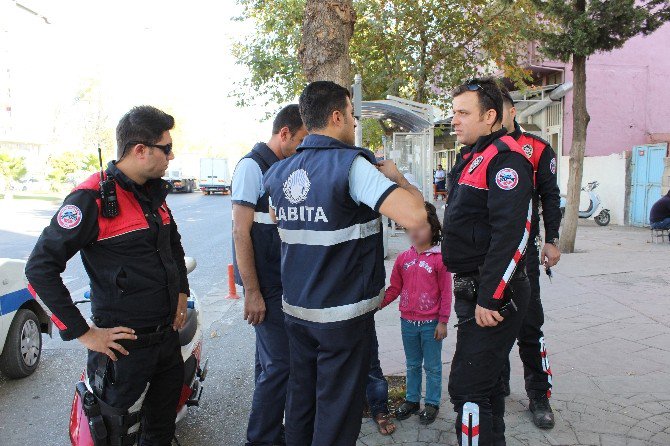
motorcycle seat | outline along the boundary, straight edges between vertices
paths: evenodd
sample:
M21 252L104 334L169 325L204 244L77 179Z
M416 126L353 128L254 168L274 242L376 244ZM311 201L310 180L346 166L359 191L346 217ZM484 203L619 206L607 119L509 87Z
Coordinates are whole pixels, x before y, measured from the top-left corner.
M197 326L198 322L197 317L196 310L188 307L187 311L185 324L183 328L179 330L179 336L180 346L184 346L188 344L192 341L197 330Z

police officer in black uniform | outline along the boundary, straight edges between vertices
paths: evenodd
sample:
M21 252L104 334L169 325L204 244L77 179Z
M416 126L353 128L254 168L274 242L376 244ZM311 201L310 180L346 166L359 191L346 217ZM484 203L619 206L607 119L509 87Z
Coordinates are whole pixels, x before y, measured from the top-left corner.
M189 289L183 251L177 226L165 201L171 185L161 179L173 157L170 131L174 125L173 117L149 105L134 108L121 118L116 130L118 162L110 162L105 174L104 195L100 191L100 174L94 174L71 193L40 237L27 263L26 274L30 283L50 310L64 340L77 339L88 348L88 386L97 400L95 413L91 413L97 427L92 433L97 445L170 445L174 435L176 412L184 377L183 363L177 331L185 322ZM75 306L60 276L68 260L79 251L90 279L92 322L90 326ZM116 200L112 199L110 189L114 192Z
M254 393L247 431L247 446L268 446L284 444L282 428L286 398L289 372L289 343L284 324L284 316L282 310L282 287L280 267L281 245L276 223L271 218L269 212L269 195L262 187L263 174L274 164L293 155L307 133L302 121L297 103L283 108L274 119L272 136L267 143L259 142L236 166L232 184L233 220L233 255L236 283L244 287L244 319L254 326L256 333L256 369Z
M549 363L543 330L544 317L540 294L540 262L548 269L557 264L561 254L558 247L559 229L561 220L560 203L560 190L557 183L557 158L549 143L534 135L523 131L515 119L516 111L512 97L507 89L502 88L504 106L503 115L503 125L522 148L532 163L535 177L535 192L533 196L533 215L527 255L527 269L531 290L531 299L518 337L519 353L524 366L525 387L529 400L529 408L533 414L533 422L540 428L554 428L554 415L549 402L552 385L552 374ZM542 214L545 232L545 242L541 254L538 249L539 237L539 205L540 201L542 205ZM505 393L509 396L510 363L508 358L504 372Z
M456 88L452 93L454 117L452 123L459 142L465 145L462 151L463 159L452 171L452 187L444 219L443 258L448 269L454 274L455 310L459 323L456 347L449 380L449 393L456 412L456 431L459 445L477 444L481 446L504 445L504 401L502 371L519 329L528 304L530 290L525 271L524 255L529 237L533 183L532 166L520 147L502 128L502 94L493 79L475 79Z
M264 187L270 196L282 243L281 271L286 329L288 334L291 361L286 412L286 442L288 446L355 446L360 431L366 379L370 365L373 315L380 302L385 283L381 213L407 228L417 227L427 221L422 194L403 177L391 161L377 162L371 151L354 146L355 121L349 90L332 82L320 81L309 84L302 93L299 101L301 116L309 133L295 155L274 164L264 176Z

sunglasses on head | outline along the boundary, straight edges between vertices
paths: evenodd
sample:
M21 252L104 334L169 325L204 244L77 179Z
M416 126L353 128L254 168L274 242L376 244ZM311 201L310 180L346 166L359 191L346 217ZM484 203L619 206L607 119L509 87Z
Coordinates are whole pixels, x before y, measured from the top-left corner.
M134 145L141 144L148 147L152 147L161 149L166 156L170 154L172 151L172 143L167 144L163 145L149 143L145 142L137 141L132 141L128 142L124 151L127 150L128 146L132 146Z
M477 90L481 90L495 105L496 101L480 84L475 81L471 81L466 84L467 91L471 91L476 92Z

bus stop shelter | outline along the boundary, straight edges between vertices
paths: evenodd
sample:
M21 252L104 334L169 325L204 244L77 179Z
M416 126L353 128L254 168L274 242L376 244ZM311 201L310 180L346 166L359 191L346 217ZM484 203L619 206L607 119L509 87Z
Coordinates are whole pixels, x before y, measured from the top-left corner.
M433 168L432 164L433 152L435 109L428 105L392 96L387 96L386 100L362 101L360 117L384 121L388 120L394 123L402 131L393 133L392 138L384 143L384 158L393 160L402 174L410 174L418 185L426 200L431 200L433 193Z

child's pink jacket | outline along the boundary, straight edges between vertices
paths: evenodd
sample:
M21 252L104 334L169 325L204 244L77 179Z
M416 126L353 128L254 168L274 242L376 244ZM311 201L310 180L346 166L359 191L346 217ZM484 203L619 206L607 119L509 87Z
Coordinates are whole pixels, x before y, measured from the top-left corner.
M399 308L403 319L414 321L422 321L437 320L444 323L448 322L451 310L452 294L452 275L447 270L442 261L440 246L435 246L420 254L412 247L398 256L393 268L390 280L390 286L386 291L381 307L387 306L399 296L401 297Z

